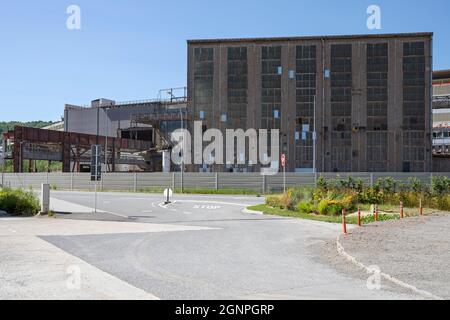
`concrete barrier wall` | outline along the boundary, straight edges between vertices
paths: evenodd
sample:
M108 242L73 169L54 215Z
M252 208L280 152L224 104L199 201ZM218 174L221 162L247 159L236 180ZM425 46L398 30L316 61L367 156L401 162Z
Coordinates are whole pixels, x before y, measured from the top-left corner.
M266 193L282 191L284 178L282 173L271 176L264 176L257 173L185 173L182 177L181 173L109 173L103 175L102 181L98 182L98 190L125 191L135 192L144 191L158 191L168 187L179 190L182 186L186 189L207 189L211 190L236 189L252 190L256 192ZM87 190L91 191L95 189L95 183L90 181L90 173L4 173L0 181L1 185L14 188L29 188L38 189L42 183L49 183L53 189L62 190ZM444 175L450 178L450 173L347 173L334 173L318 174L296 173L286 173L286 188L302 186L315 186L318 178L322 176L327 180L339 178L345 179L351 176L355 179L361 178L366 185L370 185L380 178L391 177L398 181L407 182L409 178L416 177L424 183L429 183L433 176Z

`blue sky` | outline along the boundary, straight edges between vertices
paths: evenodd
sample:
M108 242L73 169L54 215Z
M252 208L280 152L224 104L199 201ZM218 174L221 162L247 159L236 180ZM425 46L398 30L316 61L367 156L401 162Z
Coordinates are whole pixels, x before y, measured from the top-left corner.
M85 104L96 98L103 97L121 101L136 100L156 97L159 89L186 85L186 40L202 38L286 36L385 33L431 31L435 33L434 44L434 69L450 69L450 29L448 25L448 15L450 4L449 0L408 1L402 0L357 0L273 1L259 0L187 1L117 0L41 0L0 0L0 121L19 120L58 120L63 113L64 103ZM366 28L367 7L372 4L380 5L382 12L382 30L371 31ZM81 30L70 31L66 28L67 6L75 4L81 8Z

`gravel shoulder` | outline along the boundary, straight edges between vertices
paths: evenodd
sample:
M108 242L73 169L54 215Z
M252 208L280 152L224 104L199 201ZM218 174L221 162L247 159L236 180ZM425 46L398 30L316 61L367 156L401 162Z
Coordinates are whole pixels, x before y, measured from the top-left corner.
M382 272L390 275L419 289L424 290L444 299L450 299L450 215L446 213L441 213L430 216L418 217L373 224L364 227L355 229L348 235L341 238L341 243L347 253L354 257L360 262L367 266L379 266ZM350 265L349 269L356 268Z

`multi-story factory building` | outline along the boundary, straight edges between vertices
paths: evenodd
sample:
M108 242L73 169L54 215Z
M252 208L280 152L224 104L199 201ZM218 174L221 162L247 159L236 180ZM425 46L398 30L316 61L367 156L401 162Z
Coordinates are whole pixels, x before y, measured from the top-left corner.
M188 112L190 116L190 127L194 120L203 121L203 129L279 129L281 152L287 155L287 171L309 172L419 172L432 170L432 33L405 34L243 39L208 40L188 40ZM203 165L202 170L223 170L250 171L258 169L253 166L216 167L207 168Z
M437 172L446 172L450 171L450 70L442 70L433 72L433 170Z

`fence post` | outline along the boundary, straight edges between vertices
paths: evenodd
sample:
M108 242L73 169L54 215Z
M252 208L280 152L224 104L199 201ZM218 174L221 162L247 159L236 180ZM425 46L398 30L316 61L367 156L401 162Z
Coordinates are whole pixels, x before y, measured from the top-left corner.
M181 189L181 193L183 193L184 189L184 172L183 170L185 169L182 169L181 173L180 171L180 181Z
M134 172L133 179L133 189L136 194L137 191L137 172Z
M266 175L263 174L262 177L263 178L262 181L262 193L265 194L266 192Z
M215 174L215 190L219 190L219 177L217 171Z

